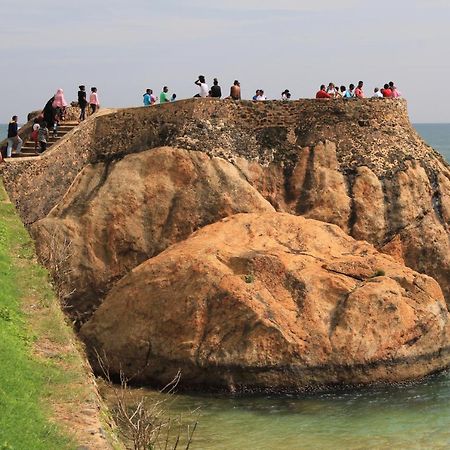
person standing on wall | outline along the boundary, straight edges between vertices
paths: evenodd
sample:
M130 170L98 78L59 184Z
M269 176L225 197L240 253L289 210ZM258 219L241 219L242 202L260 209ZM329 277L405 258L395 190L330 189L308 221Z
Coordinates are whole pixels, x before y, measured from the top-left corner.
M80 112L79 121L84 121L85 119L85 111L87 106L87 102L85 86L80 84L78 94L78 104L80 108Z
M18 136L18 125L17 121L19 116L14 115L11 121L8 126L7 143L7 152L6 157L9 158L12 156L12 151L15 144L17 146L16 151L19 155L21 152L21 148L23 143L22 139Z
M89 102L91 110L91 114L94 114L99 109L100 105L97 92L97 88L96 87L92 87L91 89L90 98Z

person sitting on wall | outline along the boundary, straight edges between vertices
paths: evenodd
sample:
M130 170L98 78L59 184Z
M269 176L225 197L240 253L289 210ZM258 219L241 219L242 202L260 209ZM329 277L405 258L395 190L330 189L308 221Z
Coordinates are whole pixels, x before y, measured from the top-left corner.
M267 99L268 98L264 95L264 91L261 89L260 88L259 93L256 98L256 101L266 101Z
M234 100L241 100L241 89L240 84L238 80L235 80L233 84L230 89L230 94L229 98L230 98Z
M168 91L168 87L166 86L164 86L162 91L160 94L160 104L166 103L171 101Z
M150 106L156 103L156 99L153 93L152 89L146 89L146 91L144 95L143 96L143 102L144 106Z
M214 78L213 82L213 86L211 88L210 93L210 97L217 98L221 98L222 95L221 88L219 85L217 78Z
M201 97L203 98L208 97L209 93L209 89L204 76L203 75L199 75L198 79L194 82L198 87L199 85L199 93L194 96L196 97Z
M320 89L316 94L316 99L328 99L332 98L330 94L326 92L326 88L325 85L321 85L320 88Z
M347 89L346 90L346 86L342 85L341 85L339 89L336 90L337 94L337 98L338 98L342 99L344 96Z
M253 102L254 100L255 102L260 94L260 90L258 89L257 89L254 96L252 98Z
M364 98L363 85L363 81L359 81L357 86L355 90L355 98L361 99Z
M281 93L281 99L284 101L289 101L291 98L291 94L289 90L288 89L284 89L286 90Z
M374 93L372 97L373 98L382 98L383 96L383 95L380 91L378 87L375 87L374 89Z
M384 98L392 98L392 91L389 86L390 85L386 83L381 91L382 94Z
M330 82L326 90L327 93L330 94L331 97L334 98L336 97L336 88L334 84L335 83Z
M350 84L348 89L345 92L343 98L346 99L351 99L355 98L354 88L355 88L354 84Z
M392 98L399 98L401 97L401 93L398 90L393 81L390 81L389 83L389 87L391 90L392 94Z

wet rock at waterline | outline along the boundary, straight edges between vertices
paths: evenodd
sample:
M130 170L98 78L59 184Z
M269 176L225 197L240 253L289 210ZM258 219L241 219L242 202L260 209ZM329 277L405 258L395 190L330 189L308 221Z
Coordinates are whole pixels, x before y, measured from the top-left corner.
M338 383L364 383L413 379L446 367L450 361L450 316L439 285L431 278L405 267L389 256L379 253L369 243L353 240L337 226L282 213L238 214L206 227L134 269L113 288L99 308L80 331L95 364L94 351L105 356L113 374L122 370L137 381L148 383L166 383L181 369L183 386L208 386L233 390L242 388L295 390Z

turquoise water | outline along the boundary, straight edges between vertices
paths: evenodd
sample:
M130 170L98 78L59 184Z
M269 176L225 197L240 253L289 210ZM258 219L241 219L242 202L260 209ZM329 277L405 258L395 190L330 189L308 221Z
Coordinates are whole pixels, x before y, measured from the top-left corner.
M450 163L450 124L414 124L414 126L419 133L426 142L435 149L439 151L446 159Z
M450 449L450 373L432 377L419 383L400 387L377 387L349 392L338 392L319 395L295 396L267 396L242 398L208 395L175 395L168 412L173 415L184 414L185 423L192 423L192 416L186 416L186 412L199 408L198 426L195 434L192 448L206 450L224 450L255 449L259 450L360 449ZM151 392L147 392L148 401L153 402L161 397Z

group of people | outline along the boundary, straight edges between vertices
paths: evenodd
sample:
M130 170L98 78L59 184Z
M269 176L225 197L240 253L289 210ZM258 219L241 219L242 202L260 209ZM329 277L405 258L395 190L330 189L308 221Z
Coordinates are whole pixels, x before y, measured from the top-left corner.
M328 86L321 85L319 90L316 94L316 99L334 99L338 98L349 99L365 98L364 85L364 81L359 81L357 85L351 84L347 87L343 85L339 86L333 83L329 83ZM222 98L222 91L217 78L214 78L212 87L209 88L204 75L200 75L194 83L200 90L194 97L204 97ZM394 82L385 83L383 89L375 88L372 97L375 98L399 98L401 95L394 83ZM230 94L226 99L241 100L241 90L239 81L236 79L230 89ZM157 99L153 94L152 89L147 89L143 96L143 105L150 106L157 103ZM176 94L170 95L168 92L168 87L165 85L159 97L159 103L164 103L176 100ZM267 99L263 89L257 89L252 99L254 101L266 101ZM286 88L281 94L281 99L287 101L291 99L291 92Z
M87 99L87 95L85 85L80 85L78 93L78 105L80 109L80 113L79 120L81 121L85 120L86 112L86 108L88 105ZM99 99L96 87L91 87L91 90L89 100L89 105L91 110L91 114L95 113L100 107Z
M338 98L349 99L360 99L365 98L364 87L364 82L360 80L355 88L355 84L350 84L348 88L342 84L340 87L330 82L327 88L324 84L320 86L319 90L316 94L316 99L334 99ZM382 90L375 86L372 98L400 98L401 95L393 81L385 83Z
M200 75L194 83L199 87L199 92L193 97L199 97L206 98L204 97L222 98L222 91L217 78L213 78L213 85L209 88L204 75ZM164 86L159 96L159 104L176 101L176 94L170 95L168 87ZM148 88L143 95L143 102L144 106L151 106L157 103L157 99L155 95L153 95L153 89ZM240 82L236 79L230 89L230 94L228 98L235 100L241 100ZM263 96L265 94L261 91Z
M46 151L50 130L56 135L60 121L64 120L65 111L68 104L65 99L63 89L58 89L54 96L47 102L41 115L34 120L32 135L36 153ZM331 82L327 86L321 85L319 90L316 94L317 99L358 99L365 98L363 81L359 81L357 85L351 84L347 87L343 85L339 86ZM89 104L92 115L99 109L100 104L96 86L92 87L88 102L86 89L84 85L79 85L77 105L80 109L79 121L83 121L86 117L86 109ZM194 84L198 86L199 91L194 97L204 97L222 98L222 91L217 78L213 78L213 85L209 88L204 75L199 75ZM13 148L16 147L16 152L20 154L23 142L18 133L17 116L13 116L8 126L7 147L6 156L11 157ZM398 98L402 96L392 81L386 84L380 89L376 87L371 98ZM235 80L226 99L241 100L241 89L239 80ZM159 96L159 103L166 103L175 101L177 97L175 93L171 95L167 86L164 86ZM143 95L143 105L151 106L157 103L157 98L149 87ZM255 95L251 98L255 101L263 101L267 100L263 89L257 89ZM281 94L281 99L287 101L291 99L291 92L286 88Z
M31 137L34 143L35 154L44 152L47 148L49 137L52 130L53 136L57 136L59 124L65 117L66 107L69 105L65 98L63 89L58 89L56 93L48 100L43 109L41 114L34 119L32 128ZM100 104L96 86L92 87L89 98L89 103L87 100L86 90L84 85L80 85L78 93L78 105L80 109L79 121L85 120L87 106L90 105L91 114L95 113L99 108ZM10 158L15 147L16 153L20 155L23 143L18 133L18 118L15 114L12 118L8 126L6 157Z

